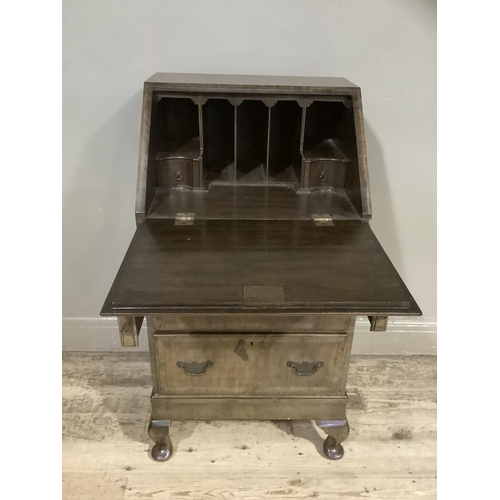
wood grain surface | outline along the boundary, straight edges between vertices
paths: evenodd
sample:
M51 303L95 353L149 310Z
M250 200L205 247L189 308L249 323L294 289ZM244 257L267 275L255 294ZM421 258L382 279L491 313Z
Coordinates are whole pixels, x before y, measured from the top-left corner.
M148 220L139 226L129 248L101 312L102 315L134 314L139 315L167 312L325 312L385 315L421 315L420 310L367 223L336 221L334 226L317 227L313 221L225 221L196 219L193 226L176 226L173 220ZM280 305L252 306L244 303L243 286L284 286L285 303Z
M341 375L345 368L344 358L347 335L337 334L263 334L259 335L175 334L154 333L154 338L160 385L158 394L175 395L194 395L202 397L212 395L253 396L274 395L279 394L280 398L289 395L325 395L344 396ZM287 361L300 362L320 362L324 365L310 376L299 376L287 365ZM177 362L190 363L194 362L201 363L211 362L212 366L201 376L191 376L177 366ZM238 347L241 346L240 356L234 354Z
M280 186L249 186L211 185L207 191L196 191L159 188L153 201L147 219L175 219L178 212L189 212L196 213L196 219L236 219L259 220L311 220L311 213L330 213L334 220L360 220L359 216L346 194L338 191L325 191L309 193L297 193L293 188Z
M63 494L64 500L181 499L243 499L247 500L316 498L321 499L364 499L403 500L417 498L427 500L436 499L436 357L354 356L351 361L348 383L350 435L344 443L345 457L339 462L328 461L320 454L325 434L309 421L288 422L284 421L173 421L171 431L175 456L167 463L155 463L148 456L152 444L146 433L150 410L151 377L148 353L65 353L63 359Z

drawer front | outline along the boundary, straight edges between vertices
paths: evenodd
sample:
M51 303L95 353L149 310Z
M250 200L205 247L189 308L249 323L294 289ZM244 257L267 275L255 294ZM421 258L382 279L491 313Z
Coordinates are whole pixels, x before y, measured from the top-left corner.
M166 159L156 161L158 172L158 181L160 185L164 187L171 186L185 186L194 187L194 165L198 163L190 159Z
M344 186L346 163L338 160L315 160L310 163L309 187L328 187L343 188Z
M154 339L159 387L159 394L172 395L331 395L343 395L344 389L342 381L347 334L272 334L262 335L172 334L154 333Z
M299 315L289 314L267 314L263 313L243 314L165 314L151 317L154 330L174 332L213 332L218 333L224 331L233 332L258 333L307 332L343 333L354 327L356 317L352 315L318 314Z

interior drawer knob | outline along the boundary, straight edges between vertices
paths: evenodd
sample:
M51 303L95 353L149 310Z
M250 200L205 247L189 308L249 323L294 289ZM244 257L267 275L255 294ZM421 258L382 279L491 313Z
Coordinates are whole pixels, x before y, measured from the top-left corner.
M321 361L313 362L300 362L288 361L287 366L292 368L294 373L300 376L308 376L313 374L320 368L325 364Z
M179 361L175 364L179 367L184 369L188 375L200 375L204 374L207 368L214 366L214 363L209 360L205 362L185 362Z

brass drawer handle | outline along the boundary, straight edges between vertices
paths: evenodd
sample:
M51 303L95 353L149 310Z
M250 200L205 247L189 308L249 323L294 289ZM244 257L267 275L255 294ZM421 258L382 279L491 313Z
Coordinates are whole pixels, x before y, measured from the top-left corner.
M300 362L288 361L286 366L293 368L293 372L297 375L302 376L309 376L313 374L320 368L325 364L321 361L315 362Z
M178 181L182 181L183 177L182 173L179 171L178 170L174 176L175 180Z
M175 364L179 367L184 369L188 375L192 375L195 376L204 374L207 368L214 366L213 362L209 360L209 361L199 363L194 361L189 363L185 362L179 361Z

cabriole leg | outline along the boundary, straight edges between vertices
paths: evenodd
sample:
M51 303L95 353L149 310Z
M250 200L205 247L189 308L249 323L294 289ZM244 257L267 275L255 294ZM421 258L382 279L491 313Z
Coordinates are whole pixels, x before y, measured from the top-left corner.
M332 420L328 421L316 421L316 425L324 431L328 435L324 442L323 449L326 457L331 460L340 460L344 454L344 450L341 444L349 435L349 426L347 420Z
M155 420L151 419L148 428L148 435L156 444L153 446L151 454L154 460L160 462L165 462L171 458L173 451L172 443L169 436L170 420Z

